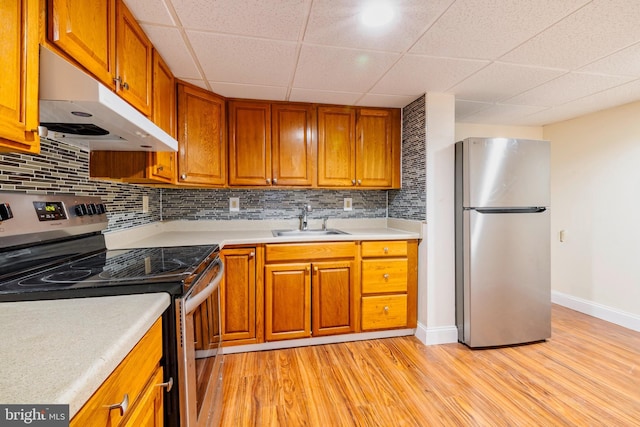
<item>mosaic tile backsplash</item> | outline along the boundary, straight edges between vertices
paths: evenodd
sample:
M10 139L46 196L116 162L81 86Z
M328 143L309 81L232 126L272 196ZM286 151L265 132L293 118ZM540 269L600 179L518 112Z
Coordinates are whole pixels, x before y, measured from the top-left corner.
M45 194L72 193L82 195L99 195L107 205L109 221L108 231L133 227L161 220L186 219L190 220L207 219L219 220L234 219L283 219L298 218L303 204L311 204L313 208L309 218L387 218L387 191L278 190L268 190L160 189L122 183L93 180L89 178L89 154L75 147L43 139L41 143L41 153L37 155L10 153L0 155L0 190ZM240 212L229 212L229 197L238 197L240 201ZM353 211L343 211L344 197L352 198ZM142 199L145 195L149 197L150 212L142 213Z
M389 191L388 213L390 218L396 218L422 221L426 220L426 112L425 97L424 95L403 108L402 157L402 189Z

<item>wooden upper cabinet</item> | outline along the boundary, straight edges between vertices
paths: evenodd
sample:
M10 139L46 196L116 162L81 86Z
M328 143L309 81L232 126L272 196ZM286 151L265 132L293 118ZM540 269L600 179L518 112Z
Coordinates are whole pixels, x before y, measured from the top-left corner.
M0 40L0 56L2 60L0 94L0 151L17 151L29 153L39 153L39 140L37 129L39 124L38 95L39 61L38 38L38 0L3 0L0 5L0 18L3 28Z
M239 101L229 101L229 184L241 186L260 186L271 185L272 174L271 169L271 104L267 102Z
M177 116L176 107L176 86L174 77L171 71L157 51L153 50L153 86L152 121L173 137L176 138L176 120ZM171 183L175 182L177 173L177 157L176 153L170 152L157 152L148 154L150 157L148 166L150 170L147 172L151 177L160 181Z
M178 183L206 186L224 186L226 182L226 121L225 98L184 82L179 82L177 86L178 90L178 140L179 144L178 161Z
M318 186L335 187L392 188L400 188L400 109L353 108L347 107L318 107Z
M356 113L355 109L347 107L318 107L318 185L329 187L347 187L355 185L355 165L356 157L355 147Z
M48 40L55 46L75 60L108 87L115 89L114 75L115 67L115 0L47 0L48 26Z
M392 187L394 183L394 155L399 151L400 147L394 147L394 121L399 119L393 115L398 110L380 109L368 109L362 108L358 110L356 132L357 136L356 147L356 185L366 187Z
M151 116L152 64L152 56L153 46L136 20L122 0L117 0L116 12L117 16L116 37L116 92L123 98L147 116Z
M312 105L304 104L277 103L271 105L272 143L271 159L272 163L273 184L285 186L312 186L315 182L315 147L315 132L316 124L315 109Z

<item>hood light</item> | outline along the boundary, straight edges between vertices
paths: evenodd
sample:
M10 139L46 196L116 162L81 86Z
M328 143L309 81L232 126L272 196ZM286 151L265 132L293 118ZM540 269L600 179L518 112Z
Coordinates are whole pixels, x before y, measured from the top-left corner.
M92 117L93 115L89 113L78 111L72 111L71 114L80 117Z

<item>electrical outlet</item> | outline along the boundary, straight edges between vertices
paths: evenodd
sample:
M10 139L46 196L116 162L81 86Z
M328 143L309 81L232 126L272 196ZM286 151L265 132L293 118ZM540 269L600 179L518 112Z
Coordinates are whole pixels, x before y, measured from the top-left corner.
M229 200L229 211L232 212L236 212L240 210L239 202L239 198L237 197L230 197Z
M145 195L143 195L142 198L142 213L148 213L149 211L149 197Z
M344 198L344 203L343 207L344 211L351 211L352 209L352 198Z

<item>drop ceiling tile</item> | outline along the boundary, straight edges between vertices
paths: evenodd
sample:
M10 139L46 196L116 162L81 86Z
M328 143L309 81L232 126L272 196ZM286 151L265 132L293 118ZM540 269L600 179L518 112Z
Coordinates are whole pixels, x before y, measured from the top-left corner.
M350 105L354 105L358 99L362 96L362 93L342 92L334 92L296 88L292 88L289 98L289 101L296 102L308 102L330 104Z
M165 25L169 26L176 25L170 13L164 0L124 0L124 2L136 19L137 21L147 23Z
M304 45L301 51L297 69L295 74L294 87L299 88L334 91L355 92L363 92L368 90L393 63L399 58L398 54L349 49L343 49L311 45Z
M587 0L547 0L525 1L481 0L461 0L455 2L416 44L409 52L440 56L482 59L495 59L512 49L587 2Z
M502 57L500 61L523 64L528 64L572 70L615 52L622 46L627 46L640 40L640 26L638 22L640 15L640 2L636 0L595 0L592 2Z
M404 55L380 80L373 88L372 92L377 94L400 95L416 95L428 92L443 92L460 81L487 65L489 61L482 61L458 59L438 58L416 55Z
M455 115L456 121L460 121L465 122L466 117L470 116L480 111L490 108L495 104L491 103L486 103L473 101L469 101L461 99L455 99Z
M418 96L413 95L405 96L387 95L373 94L369 93L364 95L364 96L354 104L359 106L380 107L388 107L403 108L415 100Z
M419 37L454 0L407 0L386 2L396 9L390 23L380 27L368 27L361 22L361 15L363 8L367 3L360 0L343 0L339 2L333 1L314 1L303 41L318 44L384 51L401 52L409 48Z
M182 79L203 79L191 55L179 30L175 28L164 27L144 24L142 26L144 31L165 61L175 76Z
M447 92L452 92L458 97L467 100L487 102L497 102L512 97L562 75L565 71L550 69L527 67L501 63L492 63L455 86L448 88Z
M209 31L230 34L254 36L280 40L298 40L300 34L303 29L311 0L281 0L275 1L253 0L172 0L177 14L183 26L188 29Z
M623 84L631 80L629 77L607 76L603 75L580 73L568 73L556 79L552 80L537 87L512 98L508 99L508 103L546 106L549 107L561 104Z
M273 86L287 86L290 82L296 59L296 44L291 42L271 41L253 38L229 36L193 31L187 31L187 35L208 80L219 82Z
M462 122L507 125L516 125L521 123L522 118L547 109L547 107L542 107L526 105L495 104L487 108L472 114L467 115Z
M579 71L616 75L640 77L640 43L637 43L627 48L619 51L600 60L594 62L580 69Z
M214 92L223 96L231 98L242 98L268 100L285 100L287 91L287 87L266 86L236 84L232 83L209 82Z

